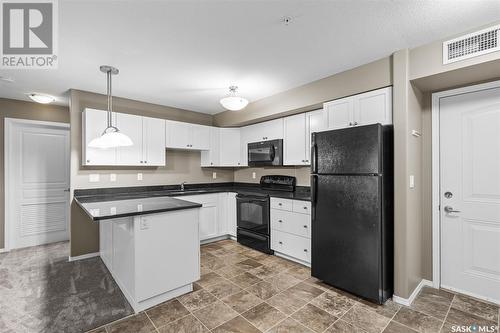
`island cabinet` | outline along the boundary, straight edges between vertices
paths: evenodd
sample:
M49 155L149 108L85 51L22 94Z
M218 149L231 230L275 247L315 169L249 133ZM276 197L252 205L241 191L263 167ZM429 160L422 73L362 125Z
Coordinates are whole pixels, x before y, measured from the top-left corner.
M100 254L103 261L109 270L135 312L138 312L188 292L192 291L192 283L200 279L200 245L198 235L199 208L176 210L162 213L142 215L99 221L100 233Z

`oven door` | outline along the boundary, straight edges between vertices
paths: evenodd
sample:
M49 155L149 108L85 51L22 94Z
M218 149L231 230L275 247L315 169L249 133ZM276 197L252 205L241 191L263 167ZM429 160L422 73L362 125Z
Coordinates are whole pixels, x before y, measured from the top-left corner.
M269 198L263 197L250 196L238 194L236 197L237 201L237 227L265 235L269 235Z

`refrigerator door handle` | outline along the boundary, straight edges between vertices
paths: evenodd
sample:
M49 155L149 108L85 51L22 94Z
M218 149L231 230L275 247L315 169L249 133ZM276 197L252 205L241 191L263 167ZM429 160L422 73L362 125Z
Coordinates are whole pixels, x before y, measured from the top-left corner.
M311 175L311 203L316 203L316 197L317 183L317 179L318 179L317 175Z
M317 173L317 147L315 143L313 143L313 145L311 147L311 173ZM314 141L314 137L313 135L313 139Z

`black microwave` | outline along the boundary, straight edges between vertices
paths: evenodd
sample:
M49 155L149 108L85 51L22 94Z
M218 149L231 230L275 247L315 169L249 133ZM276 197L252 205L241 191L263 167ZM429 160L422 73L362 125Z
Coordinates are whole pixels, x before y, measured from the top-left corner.
M283 166L283 139L276 139L278 140L273 140L258 142L248 143L248 166L258 167L261 166Z

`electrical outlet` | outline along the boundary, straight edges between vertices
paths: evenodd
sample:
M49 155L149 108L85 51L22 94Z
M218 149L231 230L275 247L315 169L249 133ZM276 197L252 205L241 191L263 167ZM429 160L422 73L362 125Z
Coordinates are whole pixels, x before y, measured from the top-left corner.
M213 172L212 174L212 178L215 179L217 178L217 176L216 172Z
M98 174L89 174L89 182L99 182L100 180L100 175Z
M112 173L110 175L110 182L116 182L116 174Z
M414 177L415 179L414 175L410 175L409 180L409 186L411 189L415 188L415 181Z
M142 181L143 179L143 174L141 173L137 173L137 179L138 181Z
M256 179L256 172L252 172L252 179Z
M137 210L138 212L142 212L143 210L143 205L142 204L138 204L137 206Z
M116 215L116 207L111 207L110 210L110 214L112 215Z

